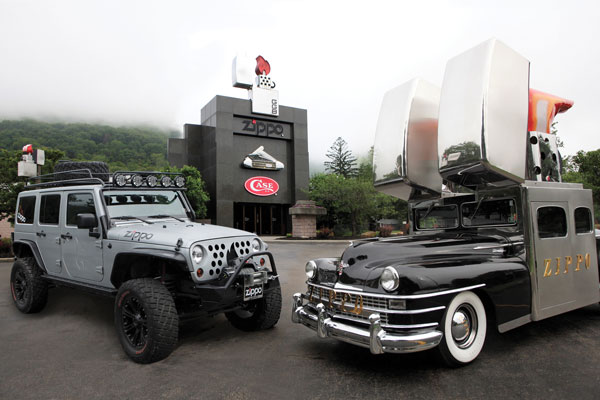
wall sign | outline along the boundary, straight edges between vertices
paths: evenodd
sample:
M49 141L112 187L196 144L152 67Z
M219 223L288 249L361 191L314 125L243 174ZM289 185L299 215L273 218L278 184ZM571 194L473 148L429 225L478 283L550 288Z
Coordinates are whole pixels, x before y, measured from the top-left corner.
M257 176L248 179L245 183L245 189L250 193L257 196L269 196L274 195L278 192L279 188L279 184L274 180L270 178L261 176Z
M274 121L262 120L254 118L249 118L239 117L235 116L233 120L233 130L235 134L251 135L276 139L292 140L292 129L290 125L291 124Z

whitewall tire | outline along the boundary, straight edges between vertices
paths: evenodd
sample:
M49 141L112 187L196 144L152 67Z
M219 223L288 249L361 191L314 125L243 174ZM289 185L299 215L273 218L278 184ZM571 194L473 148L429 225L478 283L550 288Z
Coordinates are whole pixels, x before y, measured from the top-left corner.
M487 321L484 305L476 294L469 291L459 293L454 298L448 307L442 323L443 332L444 336L439 346L440 353L444 361L449 365L455 367L465 365L473 361L480 353L484 345L486 335Z

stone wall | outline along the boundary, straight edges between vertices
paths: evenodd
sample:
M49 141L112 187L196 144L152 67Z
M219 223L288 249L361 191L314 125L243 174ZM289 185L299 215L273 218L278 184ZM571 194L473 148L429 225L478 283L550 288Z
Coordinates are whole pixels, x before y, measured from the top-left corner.
M0 223L0 238L10 238L11 236L11 232L13 232L13 228L12 228L10 223L6 220L1 220Z
M300 238L311 238L316 236L316 219L315 215L292 215L292 236Z

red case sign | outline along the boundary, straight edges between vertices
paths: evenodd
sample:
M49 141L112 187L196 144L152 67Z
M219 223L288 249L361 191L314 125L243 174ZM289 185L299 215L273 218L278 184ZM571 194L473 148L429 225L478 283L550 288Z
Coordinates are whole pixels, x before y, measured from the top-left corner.
M262 176L257 176L249 179L245 182L245 189L250 193L257 196L268 196L273 195L277 193L279 189L279 184L274 180L270 178Z

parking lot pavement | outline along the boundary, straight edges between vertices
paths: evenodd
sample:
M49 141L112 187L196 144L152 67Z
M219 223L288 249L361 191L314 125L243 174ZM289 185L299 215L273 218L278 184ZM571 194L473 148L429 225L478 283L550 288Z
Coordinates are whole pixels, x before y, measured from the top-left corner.
M273 330L251 333L238 332L222 315L181 326L179 347L166 360L150 365L139 365L130 361L122 351L113 327L112 300L61 288L51 290L47 307L39 314L23 315L14 308L9 291L10 263L0 263L0 399L43 398L163 398L250 399L393 398L430 399L445 398L598 399L600 392L600 307L595 305L539 322L529 324L504 334L490 333L483 351L474 364L458 369L448 369L437 360L435 350L407 355L371 355L368 350L332 340L320 340L311 330L290 322L291 294L304 288L304 263L312 257L339 256L347 243L274 243L269 246L275 256L281 278L284 300L281 320Z

